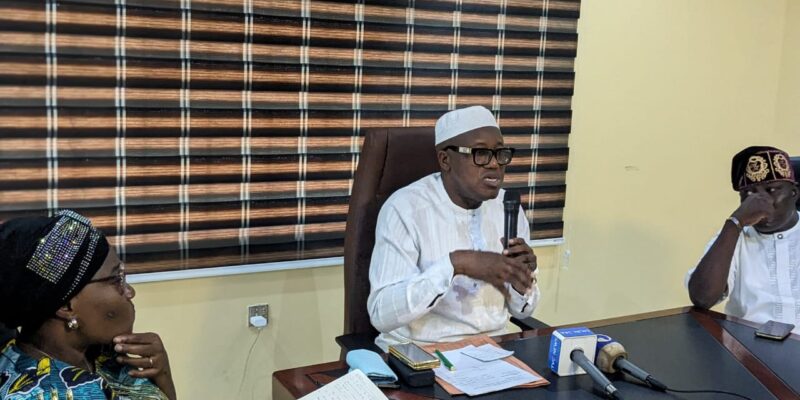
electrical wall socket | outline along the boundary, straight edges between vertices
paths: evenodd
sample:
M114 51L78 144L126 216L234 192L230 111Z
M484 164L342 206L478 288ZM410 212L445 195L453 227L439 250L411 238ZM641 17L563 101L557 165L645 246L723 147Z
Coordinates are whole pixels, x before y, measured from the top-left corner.
M269 322L268 312L269 308L268 304L259 304L253 305L248 306L247 327L254 327L250 322L250 318L256 316L261 316L265 318Z

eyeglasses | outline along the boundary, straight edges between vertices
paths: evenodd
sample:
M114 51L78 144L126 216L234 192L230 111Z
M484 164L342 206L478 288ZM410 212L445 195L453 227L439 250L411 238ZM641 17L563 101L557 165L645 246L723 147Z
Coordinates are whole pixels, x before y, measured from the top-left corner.
M116 286L120 294L124 295L127 289L128 284L127 283L125 269L124 264L121 264L119 269L117 273L106 277L94 279L89 281L88 283L96 283L107 282Z
M447 150L454 150L463 154L472 154L474 164L478 166L483 166L488 165L493 157L497 160L497 164L501 166L509 164L513 158L514 148L504 147L494 149L482 148L474 148L459 146L449 146L444 149Z

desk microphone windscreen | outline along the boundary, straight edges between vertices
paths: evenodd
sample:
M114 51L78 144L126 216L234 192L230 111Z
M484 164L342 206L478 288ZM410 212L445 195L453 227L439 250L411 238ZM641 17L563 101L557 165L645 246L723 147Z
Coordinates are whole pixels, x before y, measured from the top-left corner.
M604 372L609 373L613 373L620 371L636 378L648 384L649 387L661 391L667 391L668 387L656 379L649 373L628 360L628 355L624 347L618 342L606 335L599 334L597 337L597 343L595 361L595 365Z
M609 337L605 335L598 335L598 340L596 353L595 364L601 371L608 373L616 373L618 370L615 364L619 358L627 358L627 353L624 347L619 343L613 340Z

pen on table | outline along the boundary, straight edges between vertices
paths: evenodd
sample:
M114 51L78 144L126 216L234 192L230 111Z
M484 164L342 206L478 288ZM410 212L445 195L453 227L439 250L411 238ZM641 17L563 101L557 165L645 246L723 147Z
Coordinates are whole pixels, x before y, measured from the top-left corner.
M452 371L455 370L455 366L437 349L433 350L437 356L448 370Z

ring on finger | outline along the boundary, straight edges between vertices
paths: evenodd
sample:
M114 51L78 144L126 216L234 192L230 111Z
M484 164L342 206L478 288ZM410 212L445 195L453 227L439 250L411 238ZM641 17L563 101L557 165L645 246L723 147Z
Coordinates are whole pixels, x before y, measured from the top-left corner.
M148 357L149 363L150 363L150 367L153 368L154 366L154 362L152 358L153 357Z

